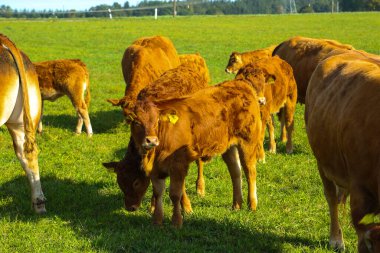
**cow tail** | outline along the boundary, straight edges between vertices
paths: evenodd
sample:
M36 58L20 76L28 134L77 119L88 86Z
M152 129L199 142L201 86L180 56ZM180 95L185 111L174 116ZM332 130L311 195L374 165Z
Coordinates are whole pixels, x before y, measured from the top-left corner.
M23 120L25 137L24 150L26 156L33 156L34 153L37 152L37 147L35 137L35 127L31 116L28 92L28 88L25 71L25 68L21 53L10 39L3 35L1 35L0 38L1 45L7 50L8 50L12 57L15 63L18 73L22 91L23 103Z
M86 90L85 101L87 108L88 110L89 108L91 98L90 89L90 81L88 72L86 70L86 83L87 85Z

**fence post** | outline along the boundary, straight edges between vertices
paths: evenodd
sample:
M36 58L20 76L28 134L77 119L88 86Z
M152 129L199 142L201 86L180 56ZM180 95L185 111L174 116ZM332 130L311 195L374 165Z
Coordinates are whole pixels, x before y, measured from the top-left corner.
M112 16L111 9L108 9L109 14L109 18L112 19Z

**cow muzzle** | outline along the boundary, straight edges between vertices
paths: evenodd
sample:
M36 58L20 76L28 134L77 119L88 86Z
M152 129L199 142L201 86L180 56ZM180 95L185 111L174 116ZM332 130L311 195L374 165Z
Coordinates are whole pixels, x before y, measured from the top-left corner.
M149 150L159 145L159 141L157 136L148 136L145 138L145 142L142 145L145 150Z

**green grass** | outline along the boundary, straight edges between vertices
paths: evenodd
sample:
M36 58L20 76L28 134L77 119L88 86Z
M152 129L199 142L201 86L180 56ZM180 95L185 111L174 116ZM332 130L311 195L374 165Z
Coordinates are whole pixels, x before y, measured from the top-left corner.
M328 245L329 216L314 158L309 147L304 127L303 106L297 105L295 133L295 153L286 156L284 144L278 144L278 155L267 154L266 164L258 164L258 209L255 213L248 211L245 204L241 211L231 211L232 188L228 172L220 157L214 159L205 167L206 185L206 197L197 197L195 189L196 169L193 165L186 180L194 214L185 216L183 229L177 230L170 226L171 206L169 196L165 196L165 223L163 227L153 227L148 209L151 190L147 193L141 209L133 213L126 212L123 208L123 197L117 185L115 175L106 171L100 163L122 158L129 139L129 128L124 124L120 108L114 108L106 102L106 98L119 98L123 95L125 86L120 65L123 52L138 37L160 34L171 38L180 53L199 52L207 61L211 74L213 84L233 78L223 72L231 51L245 51L269 46L296 35L335 39L372 53L379 54L380 28L379 13L258 16L226 16L160 17L157 21L150 17L107 20L102 19L54 20L0 20L0 32L6 34L34 61L67 58L80 58L86 63L90 71L92 97L90 115L95 134L90 140L84 135L74 136L76 120L74 109L66 96L53 103L45 102L44 132L42 136L38 136L39 158L43 189L48 200L46 216L37 216L31 211L29 190L26 178L13 151L11 139L5 127L0 127L0 246L0 252L329 252ZM350 220L348 204L342 218L345 239L348 252L356 252L356 236ZM245 196L248 191L244 183Z

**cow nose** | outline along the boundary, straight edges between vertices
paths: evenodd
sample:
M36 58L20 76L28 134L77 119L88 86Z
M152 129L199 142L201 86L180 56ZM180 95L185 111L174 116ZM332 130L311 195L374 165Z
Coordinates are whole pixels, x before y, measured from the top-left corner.
M260 97L259 96L258 101L260 105L265 105L266 103L266 98L264 97Z
M154 147L159 145L158 137L156 136L147 136L145 140L147 148L148 147Z

